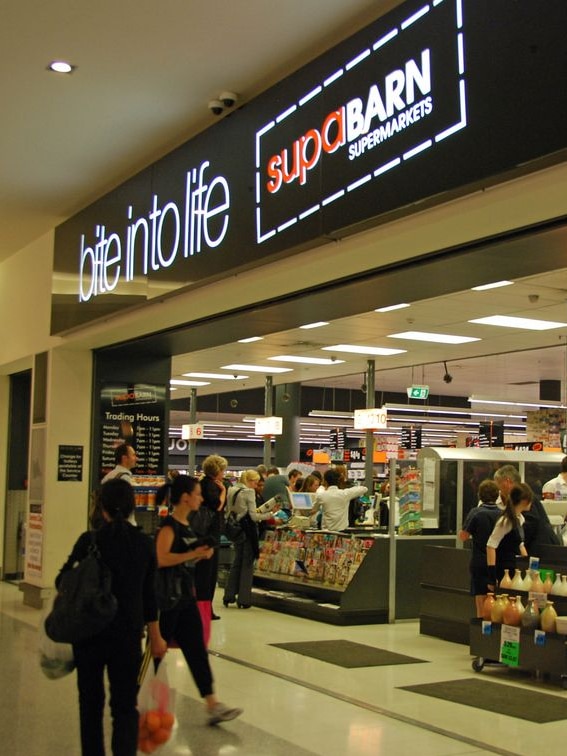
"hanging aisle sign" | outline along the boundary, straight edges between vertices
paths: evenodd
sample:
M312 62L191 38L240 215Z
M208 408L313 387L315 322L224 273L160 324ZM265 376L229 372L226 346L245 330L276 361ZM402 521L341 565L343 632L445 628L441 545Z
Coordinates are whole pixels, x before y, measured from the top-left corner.
M255 435L269 436L282 435L283 431L283 417L272 416L274 417L263 417L255 419Z
M197 423L195 424L185 424L181 426L181 438L184 440L197 440L202 439L204 435L204 431L205 427L203 423Z
M376 408L356 410L354 412L354 428L357 430L370 430L383 429L387 428L387 409L384 407L380 409Z
M424 201L440 203L496 181L511 169L538 170L547 157L567 148L567 104L556 78L567 69L567 51L562 32L567 26L567 3L562 0L546 0L544 14L537 3L487 0L408 0L285 79L113 190L58 227L55 234L51 332L55 334L240 269L264 265L274 259L329 242L382 222L393 214L416 212ZM377 249L374 268L381 268L380 253ZM406 259L422 254L416 249Z

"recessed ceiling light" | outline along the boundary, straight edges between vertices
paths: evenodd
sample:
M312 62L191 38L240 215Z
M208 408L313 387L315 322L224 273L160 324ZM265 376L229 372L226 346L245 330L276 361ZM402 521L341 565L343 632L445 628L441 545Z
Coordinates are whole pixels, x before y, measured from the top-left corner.
M375 309L375 312L383 313L400 309L406 308L410 306L410 304L406 303L402 303L398 304Z
M483 285L472 287L472 291L481 291L513 285L513 282L505 280L501 280L503 281L499 281Z
M276 373L291 372L292 368L286 368L271 366L250 365L240 364L232 364L230 365L221 366L221 369L241 371L259 372L266 373Z
M267 358L270 360L286 362L310 364L323 365L329 365L343 363L345 362L342 360L326 358L315 358L296 356L291 356L281 355Z
M344 344L341 344L332 346L324 347L321 350L331 351L379 356L389 356L406 352L407 350L387 348Z
M68 62L60 60L54 60L48 64L47 69L48 70L55 73L66 74L71 74L76 70L77 66L73 65Z
M395 334L388 335L389 338L396 338L434 343L459 344L477 341L481 339L470 337L447 334L443 334L414 331L408 331Z
M495 315L467 321L471 323L523 329L530 330L548 330L556 328L567 327L567 323L549 321L518 317Z
M176 379L170 379L170 385L175 386L192 386L194 387L210 385L210 382L195 381Z
M194 372L182 374L187 377L198 378L206 378L224 380L239 380L248 378L250 376L244 375L240 375L220 374L216 373Z
M315 322L308 324L306 324L299 327L302 329L309 329L321 327L329 325L329 322L323 321L317 321L319 322Z
M263 337L259 337L255 336L257 337L250 337L238 340L238 343L251 343L256 341L263 340Z

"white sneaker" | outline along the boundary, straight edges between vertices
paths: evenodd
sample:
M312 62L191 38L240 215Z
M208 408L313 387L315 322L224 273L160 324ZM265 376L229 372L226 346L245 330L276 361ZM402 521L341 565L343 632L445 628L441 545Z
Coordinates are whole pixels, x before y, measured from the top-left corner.
M219 723L229 721L234 719L241 715L244 711L240 708L232 708L220 702L216 704L214 708L208 711L208 725L215 725Z

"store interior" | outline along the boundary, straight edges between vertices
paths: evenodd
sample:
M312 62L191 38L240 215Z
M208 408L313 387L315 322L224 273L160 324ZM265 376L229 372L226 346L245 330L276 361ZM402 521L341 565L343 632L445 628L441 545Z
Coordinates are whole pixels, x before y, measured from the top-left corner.
M260 456L262 439L254 434L254 419L249 410L239 411L239 395L263 388L268 374L277 386L295 383L320 389L321 406L314 406L301 421L301 442L318 448L328 446L330 428L345 427L350 438L363 440L364 432L354 430L352 408L343 408L347 391L354 408L365 406L367 362L375 361L375 406L388 406L388 429L376 433L400 435L402 426L415 425L422 429L422 443L427 446L455 445L464 434L477 437L479 421L503 421L507 443L526 442L526 413L532 409L563 406L567 363L567 270L555 270L521 278L495 279L485 270L484 285L416 301L403 299L384 306L378 294L372 309L342 317L300 322L300 312L297 327L271 333L242 317L241 339L172 357L170 437L181 435L181 425L188 422L190 391L196 391L197 420L205 425L204 440L258 443ZM424 400L407 399L407 388L418 385L429 387L429 397ZM498 325L474 322L496 316L521 319ZM410 331L426 333L422 340L399 336ZM258 391L258 416L263 414L262 393ZM307 315L309 295L304 296L301 307ZM217 395L216 411L212 410L211 396ZM207 408L199 412L199 397L208 398L200 403ZM397 401L386 400L394 394ZM361 304L371 304L361 297ZM340 390L342 402L336 401Z

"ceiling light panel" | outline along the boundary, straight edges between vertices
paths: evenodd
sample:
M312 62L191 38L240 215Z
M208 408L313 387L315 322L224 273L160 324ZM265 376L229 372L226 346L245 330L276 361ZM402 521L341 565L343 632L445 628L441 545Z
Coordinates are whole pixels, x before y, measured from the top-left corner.
M198 381L188 380L174 379L170 379L170 385L175 386L183 386L196 387L210 385L209 382Z
M292 368L287 368L272 366L249 365L243 364L231 364L220 367L224 370L229 370L249 372L268 373L266 374L275 373L291 372Z
M541 320L527 318L508 316L494 315L490 316L471 320L467 322L484 325L488 325L538 331L549 330L557 328L567 327L567 323Z
M408 331L389 335L388 338L396 338L433 343L454 344L462 344L481 340L479 338L462 336L449 334L432 333L417 331Z
M513 282L505 280L501 280L503 281L499 281L478 286L472 287L471 291L483 291L513 285Z
M384 313L410 307L410 304L406 303L399 303L401 304L392 305L380 308L375 309L375 312L380 313Z
M323 347L322 350L376 356L390 356L406 352L408 350L377 347L354 345L344 344L332 345L334 346Z
M317 328L329 325L329 322L325 321L317 321L319 322L315 322L308 324L307 324L300 326L300 329L310 329Z
M206 378L224 380L242 380L250 377L246 375L235 375L214 373L198 372L183 373L184 376L194 378Z
M344 360L325 358L314 358L308 357L280 355L281 356L268 357L269 360L294 363L321 365L331 365L344 363Z
M258 341L263 340L263 337L259 337L258 336L254 337L251 337L240 339L239 338L238 343L252 343Z

